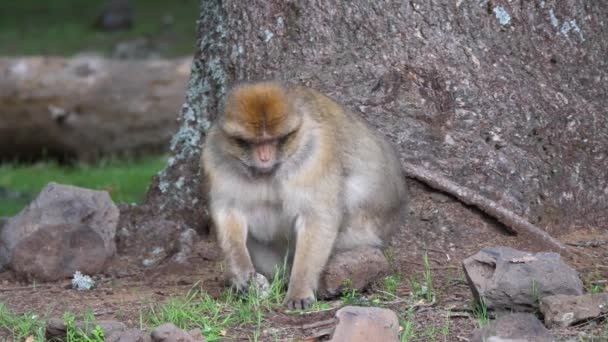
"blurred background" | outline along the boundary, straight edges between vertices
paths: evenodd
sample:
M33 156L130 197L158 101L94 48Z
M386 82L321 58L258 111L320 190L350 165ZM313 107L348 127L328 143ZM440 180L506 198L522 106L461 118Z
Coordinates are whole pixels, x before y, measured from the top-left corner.
M198 0L21 0L0 2L0 135L0 218L16 214L50 181L109 191L113 199L120 202L139 202L146 192L150 177L164 167L171 136L176 128L175 119L182 103L195 42L195 22L198 16Z

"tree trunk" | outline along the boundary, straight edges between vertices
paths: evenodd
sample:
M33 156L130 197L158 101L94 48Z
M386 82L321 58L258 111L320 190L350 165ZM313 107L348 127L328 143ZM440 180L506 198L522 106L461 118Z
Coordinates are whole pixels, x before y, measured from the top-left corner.
M34 159L46 156L85 160L92 160L101 156L126 154L134 155L165 150L172 134L176 132L175 111L181 106L189 73L189 58L169 61L148 61L130 62L83 56L71 59L59 58L0 58L0 101L2 108L0 119L0 159Z
M606 115L608 80L608 3L603 1L564 0L530 1L418 1L272 1L202 1L198 26L197 47L185 104L179 117L180 128L171 145L172 156L166 169L157 177L148 194L147 204L166 217L192 227L204 228L207 221L199 183L199 154L206 130L219 110L226 91L236 82L243 80L275 79L314 87L364 115L371 124L391 138L398 147L403 161L424 167L484 196L555 235L559 235L578 226L608 227L608 119ZM467 226L458 216L447 219L454 225Z

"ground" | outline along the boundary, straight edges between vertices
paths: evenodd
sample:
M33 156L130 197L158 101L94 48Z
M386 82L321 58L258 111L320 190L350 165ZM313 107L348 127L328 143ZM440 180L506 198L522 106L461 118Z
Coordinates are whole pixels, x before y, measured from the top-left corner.
M441 194L429 193L423 186L413 184L412 225L400 229L387 253L393 268L390 277L381 281L366 293L346 293L337 301L319 304L312 313L287 313L277 301L264 305L254 305L226 296L223 268L217 248L212 241L202 240L197 250L186 265L165 264L145 269L136 265L127 258L116 258L107 274L99 276L94 290L80 291L71 289L69 280L48 284L23 284L16 281L6 272L0 274L0 302L12 313L33 313L45 317L60 317L66 312L78 314L92 312L97 320L113 319L121 321L132 327L149 328L168 320L187 328L200 327L209 339L276 341L274 340L312 340L323 335L334 323L331 319L337 307L347 302L390 307L398 313L402 328L402 341L467 341L473 329L484 322L484 314L473 306L471 292L466 284L461 266L462 259L477 252L482 246L505 245L520 249L535 251L539 249L524 238L502 234L491 221L476 212ZM563 259L580 272L588 291L605 290L608 273L608 249L605 245L600 247L571 247L571 254ZM600 320L553 332L562 340L593 341L608 341L608 323ZM594 239L608 240L608 232L585 227L558 238L564 243L571 245ZM423 225L436 219L443 214L452 218L465 217L464 222L470 223L466 230L458 231L442 225L430 224L428 229L421 229ZM425 296L424 286L432 282L432 296ZM12 339L7 329L1 329L0 338ZM424 210L435 212L434 217L425 217ZM425 253L428 257L428 265L424 260Z

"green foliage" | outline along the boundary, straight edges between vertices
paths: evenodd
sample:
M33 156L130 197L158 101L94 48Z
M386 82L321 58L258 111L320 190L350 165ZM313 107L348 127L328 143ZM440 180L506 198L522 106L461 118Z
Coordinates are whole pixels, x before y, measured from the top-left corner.
M174 56L193 54L195 37L195 22L198 16L199 0L182 0L177 2L158 0L132 0L135 13L134 26L130 31L112 32L102 32L93 29L93 24L106 0L56 0L50 1L28 0L0 1L0 55L72 55L86 50L108 53L117 42L143 37L148 37L160 40L163 55ZM166 26L163 22L163 17L173 17L171 26Z
M0 302L0 330L8 331L13 341L23 341L28 337L32 336L36 342L41 342L45 341L45 323L39 316L31 312L27 312L20 315L16 314L7 308L4 304Z
M479 327L483 327L489 323L489 317L487 307L482 298L482 300L474 302L472 312L478 323Z
M42 188L50 181L78 186L87 188L110 191L112 199L117 202L139 202L143 197L149 185L151 177L166 165L166 156L151 156L135 160L125 160L113 159L103 160L92 165L80 163L72 166L61 165L52 161L33 164L22 164L8 163L0 164L0 187L4 187L16 192L30 195L22 198L0 198L0 216L9 216L15 214L31 201Z
M87 325L91 324L95 324L94 328L88 333L82 330L75 327L75 315L68 313L64 313L63 317L66 327L66 342L103 342L105 339L103 331L99 325L94 323L96 322L94 315L89 311L83 316L84 320Z
M426 294L425 299L428 303L429 302L433 301L434 297L433 283L432 274L428 257L428 254L425 252L423 259L425 269L424 270L424 279L426 283Z
M384 280L384 290L388 293L393 296L397 296L396 292L399 287L401 282L401 278L400 274L395 273L385 277Z
M351 279L345 279L342 284L340 298L343 303L348 305L349 304L353 304L358 302L358 294L357 290L353 287Z
M399 317L401 330L400 337L400 342L406 342L411 341L415 339L415 323L414 310L415 309L411 308L406 311L405 317Z
M273 305L280 305L285 295L287 273L285 265L278 267L270 284L268 293L264 295L256 288L251 286L247 292L243 294L232 289L225 291L219 299L214 299L201 289L193 289L183 296L177 297L172 297L164 303L151 304L148 309L142 312L141 325L155 326L165 323L170 322L183 329L199 328L207 341L212 341L223 339L228 328L245 324L251 324L255 326L251 339L255 341L259 338L264 322L264 313L270 310Z

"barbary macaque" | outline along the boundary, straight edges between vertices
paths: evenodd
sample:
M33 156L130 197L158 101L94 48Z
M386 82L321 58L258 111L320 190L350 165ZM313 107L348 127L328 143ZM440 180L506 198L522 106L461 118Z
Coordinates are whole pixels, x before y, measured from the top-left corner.
M271 279L276 266L282 265L285 259L291 270L285 303L289 309L305 309L312 304L321 273L332 254L363 246L383 247L401 221L406 199L406 190L400 162L394 149L382 135L372 130L362 118L317 91L303 87L288 87L272 81L238 85L229 93L223 110L208 132L201 159L210 211L219 243L230 271L233 285L242 290L247 289L257 272Z

